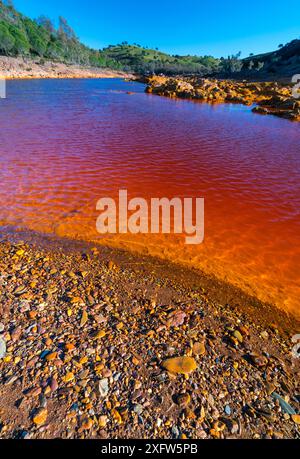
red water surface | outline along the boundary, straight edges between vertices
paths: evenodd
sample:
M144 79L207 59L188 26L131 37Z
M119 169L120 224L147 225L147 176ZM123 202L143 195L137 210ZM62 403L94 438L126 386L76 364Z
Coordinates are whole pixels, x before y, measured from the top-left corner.
M265 117L251 113L251 108L237 105L221 105L215 106L187 101L176 101L144 94L144 85L114 80L8 81L8 99L0 101L0 132L1 198L0 223L75 238L85 239L167 258L208 272L241 287L248 292L299 315L300 280L299 253L300 215L300 124L269 116ZM183 237L171 235L119 235L103 237L97 234L95 226L97 217L96 202L103 196L117 196L118 189L127 189L130 197L205 197L205 242L199 246L185 246Z

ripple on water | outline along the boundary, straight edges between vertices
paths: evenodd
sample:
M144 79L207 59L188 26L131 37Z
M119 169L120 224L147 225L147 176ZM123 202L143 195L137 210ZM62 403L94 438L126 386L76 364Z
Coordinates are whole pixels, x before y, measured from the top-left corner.
M143 85L115 80L8 81L8 98L0 103L0 135L1 221L63 236L92 240L160 256L214 273L264 300L275 302L279 306L294 312L299 311L300 275L299 265L300 151L300 125L280 119L253 115L248 107L229 105L214 106L186 101L176 101L144 94ZM101 196L116 196L120 188L127 188L130 196L150 197L203 196L206 202L205 243L200 246L186 247L182 237L161 235L119 235L99 238L95 230L96 213L95 204ZM135 92L130 96L126 94L127 90Z

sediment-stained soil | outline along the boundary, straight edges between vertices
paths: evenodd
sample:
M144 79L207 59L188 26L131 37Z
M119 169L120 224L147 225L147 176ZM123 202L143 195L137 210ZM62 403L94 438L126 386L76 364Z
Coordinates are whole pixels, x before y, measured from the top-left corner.
M7 438L215 438L299 438L299 359L293 357L291 336L299 329L299 323L292 317L211 278L158 260L80 243L47 239L42 244L37 237L34 243L1 241L0 250L0 337L0 438Z
M201 78L196 76L172 78L158 76L154 76L145 79L148 84L146 92L173 98L183 98L190 99L212 103L238 103L246 105L254 105L253 112L266 115L270 114L294 121L300 121L300 103L299 99L300 95L293 86L275 82L255 82L224 80Z
M58 62L48 61L39 58L35 59L17 57L19 58L0 56L0 78L13 79L45 79L88 78L134 78L132 74L120 71L115 71L110 69L92 68L76 65L66 64Z

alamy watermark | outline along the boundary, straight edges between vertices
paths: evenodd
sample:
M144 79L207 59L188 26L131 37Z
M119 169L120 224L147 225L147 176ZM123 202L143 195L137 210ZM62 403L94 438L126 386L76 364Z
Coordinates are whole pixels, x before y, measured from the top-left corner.
M0 78L0 99L2 98L6 98L6 79Z
M151 198L150 205L146 199L138 197L128 200L128 194L127 190L119 190L118 203L115 199L107 197L99 199L96 209L101 212L97 220L96 226L97 230L100 234L125 234L129 233L134 234L185 234L185 243L189 245L201 244L204 239L204 198L180 198L176 197L172 199L164 198Z
M294 85L292 89L292 95L295 99L299 99L300 97L300 74L295 74L292 78L292 83L294 83Z

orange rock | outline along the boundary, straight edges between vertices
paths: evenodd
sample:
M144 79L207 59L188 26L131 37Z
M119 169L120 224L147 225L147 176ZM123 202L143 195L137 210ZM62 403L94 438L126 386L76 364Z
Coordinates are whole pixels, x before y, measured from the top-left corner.
M93 424L93 420L91 418L87 418L85 419L84 419L81 425L80 430L81 432L86 430L90 430L92 428Z
M100 339L106 336L106 332L103 330L98 331L95 335L94 338L95 339Z
M64 382L68 383L69 382L73 381L74 379L74 374L71 372L69 372L64 378Z
M66 345L65 343L65 350L68 352L70 352L75 349L75 345L71 343L67 343Z
M108 419L107 421L107 416L103 416L105 415L101 416L100 417L98 423L100 428L102 428L106 427L107 423Z
M193 346L193 354L197 356L201 356L206 354L206 350L205 345L204 343L196 342Z
M210 434L213 438L218 439L220 438L220 432L214 429L211 429L210 432Z
M88 320L88 315L86 311L83 311L80 324L80 327L83 327L86 323Z
M134 356L132 359L132 363L137 366L140 365L140 361Z
M112 409L111 413L113 418L118 424L122 424L122 418L118 410L114 409Z
M250 334L248 329L244 326L240 326L239 329L239 330L241 334L241 335L245 336L249 336L249 334Z
M26 392L26 397L36 397L40 395L42 391L41 387L35 387L31 389Z
M73 297L73 299L72 297L70 301L72 305L73 304L80 304L78 303L82 304L83 302L83 300L79 297Z
M54 353L51 353L46 356L46 360L48 361L52 361L56 359L57 357L57 352L52 352Z
M113 270L118 271L118 267L113 261L109 261L108 266L109 270Z
M11 333L11 340L14 342L18 341L20 338L22 333L22 329L19 327L17 328L15 328Z
M35 319L37 315L37 311L33 310L31 311L29 311L28 314L29 319L33 320L34 319Z
M296 414L291 416L293 421L297 424L299 425L300 423L300 414Z
M33 421L37 426L44 425L46 422L48 414L48 412L46 408L39 408L35 414L33 418Z
M197 364L194 358L185 356L183 357L178 357L172 358L165 360L162 364L163 368L172 373L179 374L188 374L192 372L197 368Z

